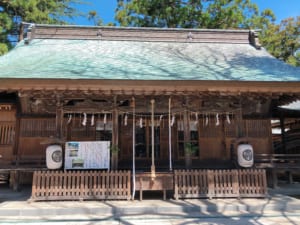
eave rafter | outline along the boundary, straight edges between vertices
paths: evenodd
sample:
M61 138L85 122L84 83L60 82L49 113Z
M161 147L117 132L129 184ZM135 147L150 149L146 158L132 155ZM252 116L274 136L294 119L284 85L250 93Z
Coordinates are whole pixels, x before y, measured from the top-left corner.
M72 106L88 100L92 101L91 106L101 104L112 105L115 97L119 103L126 101L130 101L132 97L145 101L154 98L159 105L166 105L170 96L174 104L180 106L182 101L181 98L185 96L189 96L191 108L199 108L206 105L209 108L216 106L232 108L236 106L239 101L244 105L274 101L278 104L287 104L300 98L300 87L299 82L253 82L231 81L180 81L128 80L84 80L46 79L3 79L0 84L0 92L18 92L20 99L23 113L31 113L38 109L42 113L55 113L56 102L58 98L66 106Z

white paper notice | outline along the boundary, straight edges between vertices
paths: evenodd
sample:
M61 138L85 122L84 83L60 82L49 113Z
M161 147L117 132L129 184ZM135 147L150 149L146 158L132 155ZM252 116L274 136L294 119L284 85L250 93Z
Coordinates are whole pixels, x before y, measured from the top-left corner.
M67 142L65 148L65 169L109 169L110 163L110 141L97 141L95 142Z

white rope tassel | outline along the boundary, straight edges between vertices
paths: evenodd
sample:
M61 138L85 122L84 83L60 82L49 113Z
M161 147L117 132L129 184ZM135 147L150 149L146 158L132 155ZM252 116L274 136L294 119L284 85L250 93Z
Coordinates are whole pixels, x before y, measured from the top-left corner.
M198 113L196 111L195 116L195 125L199 124L198 123Z
M72 120L72 115L70 114L68 118L67 124L70 124Z
M219 114L217 112L216 117L216 126L219 126L220 125L219 120Z
M226 120L228 124L231 124L230 117L229 118L229 113L227 113L226 116Z

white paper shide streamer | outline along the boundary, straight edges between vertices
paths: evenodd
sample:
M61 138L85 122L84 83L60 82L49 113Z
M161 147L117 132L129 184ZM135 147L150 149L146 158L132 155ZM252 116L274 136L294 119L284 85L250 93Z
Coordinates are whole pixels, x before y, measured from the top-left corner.
M94 117L94 113L91 118L91 126L94 126L95 122Z
M124 120L124 125L127 126L128 116L126 113Z
M226 115L226 120L228 124L231 124L230 118L228 112Z
M72 120L72 115L70 114L68 118L67 124L70 124Z
M107 114L104 114L104 116L103 123L106 124L107 122Z
M142 116L139 121L139 124L140 128L143 128L143 121Z
M171 122L171 126L173 126L175 122L175 115L173 115L172 118Z
M84 119L83 117L82 125L85 126L86 126L87 120L87 114L85 113L83 113Z
M216 126L219 126L220 125L219 118L219 114L217 112L216 117Z

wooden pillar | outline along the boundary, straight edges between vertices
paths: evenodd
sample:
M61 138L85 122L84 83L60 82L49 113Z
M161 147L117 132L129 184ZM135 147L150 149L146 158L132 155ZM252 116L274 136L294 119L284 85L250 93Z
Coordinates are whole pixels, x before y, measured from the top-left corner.
M223 158L223 159L227 159L228 155L227 154L226 136L225 129L226 129L225 124L225 120L222 115L221 113L220 117L220 121L221 125L220 123L222 129L221 130L221 134L222 140L221 140L223 148L222 150L222 154L221 154Z
M151 146L152 144L151 153L152 158L151 171L151 177L153 181L156 175L155 174L155 157L154 150L155 152L154 144L155 146L154 137L155 133L154 132L154 127L155 123L154 116L154 107L155 101L153 98L151 101Z
M60 104L57 106L56 115L56 135L58 139L64 138L63 137L63 110L61 105Z
M280 119L281 135L282 150L281 154L282 153L286 154L287 153L286 150L286 145L285 130L285 120L284 115L280 115Z
M286 172L287 180L288 184L293 184L293 175L291 170L290 170Z
M22 41L23 39L24 28L24 24L22 23L21 22L20 29L18 39L18 41Z
M135 162L135 141L136 143L135 137L136 133L135 120L135 114L136 110L135 99L136 98L132 97L132 109L133 113L132 124L132 200L134 200L135 196L136 182L135 178L136 179Z
M117 98L115 95L114 100L114 109L112 114L113 122L112 140L112 144L111 148L112 152L112 168L113 170L117 170L118 168L118 163L119 145L119 119L118 121L119 114L117 106Z
M185 109L183 117L184 127L184 150L185 162L185 166L187 169L191 168L192 165L191 152L189 148L191 147L190 138L190 132L189 117L189 113L186 108L186 111Z
M171 121L171 96L169 99L169 108L168 123L168 132L169 132L168 136L169 152L169 170L172 171L172 136Z
M272 175L272 186L274 189L278 188L278 182L277 171L274 167L271 171Z
M12 170L11 172L10 170L10 181L9 179L10 187L15 191L19 191L20 189L20 171L16 170Z
M18 93L20 105L22 113L29 113L31 112L30 105L30 96L26 93L20 92Z

